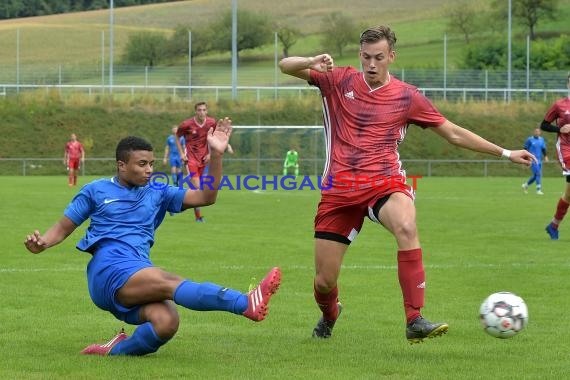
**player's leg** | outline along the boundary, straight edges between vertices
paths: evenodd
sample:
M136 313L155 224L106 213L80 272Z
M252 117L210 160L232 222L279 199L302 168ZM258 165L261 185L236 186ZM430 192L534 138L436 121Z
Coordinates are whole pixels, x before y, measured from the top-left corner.
M191 177L191 183L195 189L200 189L201 184L200 183L200 179L203 173L204 167L199 167L196 165L191 165L189 162L188 166L189 174ZM204 219L201 213L201 209L198 207L194 207L195 221L198 222L204 222Z
M423 318L421 314L421 309L424 305L425 289L425 273L422 256L422 252L417 231L415 206L411 197L401 192L396 192L378 200L373 207L374 214L380 223L396 237L398 248L397 256L398 264L398 277L402 292L407 325L406 335L411 344L421 342L423 338L438 336L448 331L448 325L444 323L432 323Z
M286 176L288 173L288 165L286 164L284 164L283 169L283 176Z
M331 240L317 238L315 241L315 265L314 292L314 297L317 304L322 313L322 315L313 331L313 337L320 338L327 338L331 337L333 327L341 311L341 306L338 299L338 291L337 282L340 272L341 264L349 244Z
M299 174L299 165L297 164L295 164L295 176L298 176Z
M126 307L130 307L168 300L172 300L177 304L193 310L202 311L225 311L244 316L257 321L263 320L266 314L269 300L279 287L281 278L280 268L273 268L259 285L247 294L212 283L197 283L154 267L149 267L141 270L132 275L126 283L116 293L117 302Z
M157 351L161 346L165 344L176 334L179 324L179 316L175 304L171 301L160 302L147 304L136 310L139 320L136 324L139 324L131 336L114 344L108 354L111 355L135 355L139 356L149 354Z
M570 172L564 176L565 180L565 190L563 195L558 201L556 208L555 214L552 220L546 227L546 231L549 235L552 240L558 240L559 234L558 228L560 224L564 218L567 212L570 205Z
M536 171L534 171L535 180L536 182L536 191L538 195L543 195L542 188L541 177L542 179L542 165L543 164L539 163L535 165L537 166Z

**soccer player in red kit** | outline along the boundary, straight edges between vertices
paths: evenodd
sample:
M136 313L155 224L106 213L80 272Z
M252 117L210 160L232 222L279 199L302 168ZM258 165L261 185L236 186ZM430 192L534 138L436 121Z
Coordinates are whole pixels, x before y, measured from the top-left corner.
M63 163L67 166L68 170L68 182L70 187L77 185L77 178L78 172L80 168L80 163L84 162L85 156L83 145L77 140L77 136L75 134L71 134L71 140L66 143Z
M546 230L552 240L559 240L558 228L567 212L570 202L570 92L568 97L557 100L548 110L541 125L541 129L548 132L556 132L558 135L556 143L556 152L558 160L562 168L562 173L566 180L565 190L562 196L558 201L554 217L550 223L546 226ZM570 75L567 76L567 86L570 91ZM553 126L551 122L557 122Z
M209 129L216 127L217 122L214 118L207 116L207 104L204 102L195 103L195 116L182 122L178 127L176 135L179 138L175 141L180 152L181 159L185 164L191 179L192 184L196 189L200 189L200 179L210 159L210 154L207 142L207 134ZM204 222L199 208L194 208L196 222ZM183 149L178 139L183 136L185 140L185 148Z
M535 158L525 150L513 151L506 150L447 120L418 89L391 76L388 69L395 58L395 33L385 25L366 29L361 35L359 56L363 71L350 67L335 67L330 54L322 54L312 57L288 57L279 61L282 72L305 80L320 89L322 97L326 154L324 179L315 222L315 261L314 296L322 315L313 331L313 338L329 338L342 308L337 283L344 255L350 243L356 238L366 217L386 228L395 237L398 247L397 257L399 282L401 287L406 318L406 337L410 343L420 343L423 339L442 335L448 331L447 323L433 323L422 317L421 309L424 305L425 275L417 230L413 188L406 184L406 175L399 158L398 147L405 137L409 124L415 124L433 131L452 144L475 151L506 157L514 162L530 164Z

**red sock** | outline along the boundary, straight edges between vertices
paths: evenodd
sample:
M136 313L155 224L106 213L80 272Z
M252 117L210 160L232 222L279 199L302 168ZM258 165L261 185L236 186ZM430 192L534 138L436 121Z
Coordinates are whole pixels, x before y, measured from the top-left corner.
M425 273L422 260L422 252L421 248L409 250L399 250L397 255L398 259L398 275L403 297L407 323L411 322L420 315L420 310L424 305L425 281Z
M77 177L75 174L73 177L73 185L77 185Z
M194 208L195 217L196 219L200 219L201 217L201 215L200 208Z
M564 200L565 199L560 198L557 205L556 212L554 218L555 219L560 222L561 221L562 221L567 212L568 208L570 204Z
M316 288L314 288L314 297L316 302L323 314L324 319L331 321L336 320L338 316L338 287L336 287L328 293L322 293L318 292Z
M73 176L74 175L70 174L68 176L68 182L71 187L73 184Z

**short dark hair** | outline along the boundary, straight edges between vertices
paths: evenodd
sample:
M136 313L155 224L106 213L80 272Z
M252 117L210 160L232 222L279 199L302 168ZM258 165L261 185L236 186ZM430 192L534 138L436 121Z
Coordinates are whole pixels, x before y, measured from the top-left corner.
M206 106L207 108L207 106L206 102L202 101L197 103L194 105L194 110L197 110L198 107L202 105Z
M389 28L391 27L380 25L382 26L377 26L366 29L361 35L360 40L360 46L364 43L374 43L383 40L387 40L390 50L394 50L395 45L397 40L394 32Z
M119 161L128 162L131 152L136 151L153 151L153 147L149 142L142 138L134 136L128 136L119 141L116 150L116 160Z

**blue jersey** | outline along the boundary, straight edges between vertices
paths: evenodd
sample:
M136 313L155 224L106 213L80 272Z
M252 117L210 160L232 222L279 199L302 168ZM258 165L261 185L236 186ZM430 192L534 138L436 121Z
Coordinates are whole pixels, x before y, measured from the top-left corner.
M167 187L163 190L154 189L149 186L127 188L121 185L116 177L96 180L84 186L67 207L63 214L78 226L90 217L91 221L85 235L77 245L78 250L94 253L97 248L97 243L103 240L108 241L118 241L129 245L140 255L148 259L150 250L154 242L154 232L162 222L167 211L176 213L181 211L183 199L186 190L171 186Z
M169 159L173 160L178 159L180 159L180 155L175 141L175 137L174 135L170 135L167 139L166 143L169 148ZM185 145L185 142L184 137L180 136L180 143L183 149L184 149Z
M524 150L525 149L534 155L540 163L542 161L543 155L546 155L546 144L544 138L539 136L531 136L526 139L524 146Z

